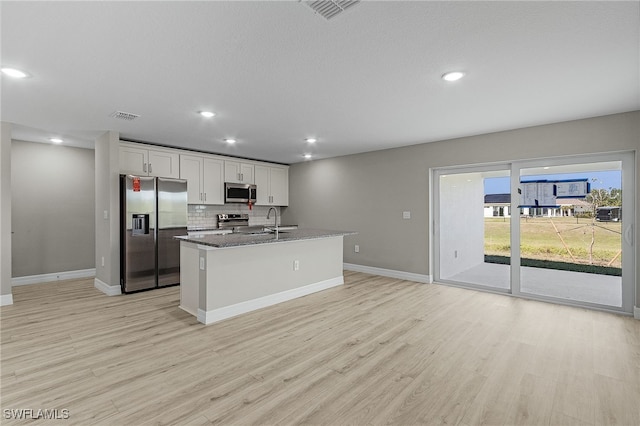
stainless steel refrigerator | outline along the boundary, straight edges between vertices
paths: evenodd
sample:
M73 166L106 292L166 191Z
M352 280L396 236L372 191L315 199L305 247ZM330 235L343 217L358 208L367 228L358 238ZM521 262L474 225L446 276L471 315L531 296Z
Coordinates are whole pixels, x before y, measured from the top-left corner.
M183 180L125 175L120 175L120 229L121 285L123 293L128 293L179 284L180 280L180 243L174 236L187 234L187 183Z

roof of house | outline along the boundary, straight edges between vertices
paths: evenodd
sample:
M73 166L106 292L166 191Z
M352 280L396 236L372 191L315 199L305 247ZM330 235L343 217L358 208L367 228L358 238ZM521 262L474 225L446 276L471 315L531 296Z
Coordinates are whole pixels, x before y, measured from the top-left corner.
M572 206L591 207L592 205L584 199L580 198L559 198L555 200L558 205L568 205Z
M487 204L506 204L510 203L511 199L511 195L507 193L508 194L486 194L484 198L484 203Z

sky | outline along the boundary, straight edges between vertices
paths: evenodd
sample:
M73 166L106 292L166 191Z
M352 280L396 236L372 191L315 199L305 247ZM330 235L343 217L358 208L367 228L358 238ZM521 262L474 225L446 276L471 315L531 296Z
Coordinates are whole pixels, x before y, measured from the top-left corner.
M592 189L598 189L621 188L621 171L618 170L614 171L588 172L575 173L555 174L527 176L521 179L525 181L540 180L558 180L581 179L586 178L588 179ZM498 177L496 178L486 178L484 181L485 194L501 194L510 192L510 177Z

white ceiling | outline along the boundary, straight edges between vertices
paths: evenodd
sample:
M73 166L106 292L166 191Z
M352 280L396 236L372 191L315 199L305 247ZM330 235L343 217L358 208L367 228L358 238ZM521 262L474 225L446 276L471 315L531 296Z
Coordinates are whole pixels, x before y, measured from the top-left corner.
M31 79L15 80L2 76L2 120L15 123L14 138L38 141L56 135L79 144L93 139L106 130L119 131L122 138L284 163L303 162L302 154L309 152L323 158L640 109L640 2L416 2L363 2L328 21L298 1L232 2L1 2L1 64L29 71ZM448 70L464 70L468 76L456 83L446 83L439 77ZM108 116L116 110L139 114L140 118L129 123ZM215 110L217 117L205 120L196 113L201 110ZM312 135L319 140L312 148L303 139ZM221 140L233 136L239 141L230 147Z

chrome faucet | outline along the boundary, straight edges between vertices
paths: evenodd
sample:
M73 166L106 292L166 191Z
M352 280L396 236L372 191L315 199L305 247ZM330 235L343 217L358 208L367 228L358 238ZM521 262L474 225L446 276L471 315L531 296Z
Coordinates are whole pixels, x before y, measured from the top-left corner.
M274 207L270 207L268 211L267 218L268 219L270 218L270 214L273 209L275 216L275 231L276 239L278 236L278 216L277 209Z

